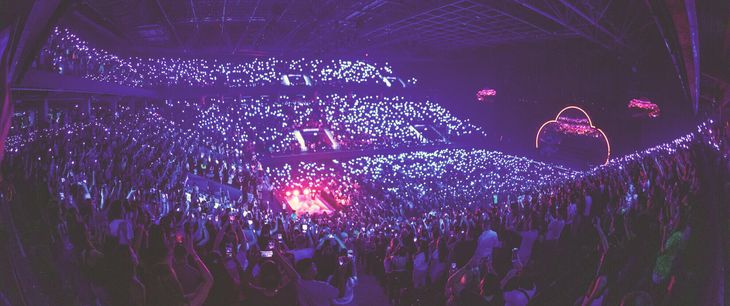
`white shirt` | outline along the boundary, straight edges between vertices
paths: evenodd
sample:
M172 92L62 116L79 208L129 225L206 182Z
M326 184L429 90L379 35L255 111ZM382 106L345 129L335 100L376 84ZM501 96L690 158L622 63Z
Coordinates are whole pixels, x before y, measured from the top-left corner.
M589 216L591 211L592 203L592 198L590 195L586 195L585 198L585 206L583 214L583 216Z
M436 250L432 253L430 262L431 268L429 272L430 272L430 277L432 281L436 281L441 275L445 271L446 265L443 263L439 261L439 252L440 251Z
M428 267L428 263L426 260L426 256L423 252L419 252L414 258L413 265L414 272L413 270L413 279L414 287L418 288L426 286L426 275Z
M565 222L559 219L552 219L548 226L545 238L547 240L555 240L559 239L564 226L565 226Z
M325 282L314 280L308 280L300 279L298 282L298 295L299 305L304 306L329 306L331 301L337 297L339 293L336 288Z
M520 233L521 237L522 237L518 253L522 263L526 265L529 261L531 254L532 248L536 239L537 239L538 233L536 230L530 230L528 231L524 231Z
M497 246L499 242L498 236L496 232L492 230L486 230L480 235L478 239L478 243L476 251L474 255L476 258L480 258L490 256L492 253L493 248Z

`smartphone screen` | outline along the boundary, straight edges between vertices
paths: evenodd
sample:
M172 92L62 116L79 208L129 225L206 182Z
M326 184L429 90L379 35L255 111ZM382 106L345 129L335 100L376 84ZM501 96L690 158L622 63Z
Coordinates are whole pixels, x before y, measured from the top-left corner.
M273 251L269 250L270 251L262 251L260 252L262 257L266 258L270 258L273 257Z

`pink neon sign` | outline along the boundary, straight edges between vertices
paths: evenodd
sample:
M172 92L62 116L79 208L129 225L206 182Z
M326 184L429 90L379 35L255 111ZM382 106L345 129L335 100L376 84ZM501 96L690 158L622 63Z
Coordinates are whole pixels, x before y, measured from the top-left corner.
M541 133L546 127L550 126L554 129L565 134L580 135L595 137L602 137L606 143L607 155L604 165L608 163L611 151L610 144L606 135L601 129L594 126L588 113L579 107L575 106L569 106L562 109L557 115L555 119L549 120L542 124L537 133L535 140L535 147L539 149L539 141ZM564 112L571 109L580 111L586 118L574 118L563 116Z

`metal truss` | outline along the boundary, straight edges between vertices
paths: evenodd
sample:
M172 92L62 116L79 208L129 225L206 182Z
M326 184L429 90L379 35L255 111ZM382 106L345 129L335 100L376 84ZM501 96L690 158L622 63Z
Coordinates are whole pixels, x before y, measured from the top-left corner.
M535 40L559 37L574 36L570 31L561 30L555 31L546 29L518 16L473 0L461 0L442 5L380 27L364 34L366 40L380 45L407 41L411 41L443 48L483 46L510 42Z
M630 41L631 32L636 29L642 15L643 9L641 1L621 0L513 0L513 1L534 12L562 26L580 36L608 49L619 51L627 54L632 49Z

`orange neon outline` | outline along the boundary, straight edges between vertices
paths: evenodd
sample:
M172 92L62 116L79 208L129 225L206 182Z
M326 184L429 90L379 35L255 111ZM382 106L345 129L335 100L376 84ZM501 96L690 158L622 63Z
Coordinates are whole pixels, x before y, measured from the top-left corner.
M580 111L585 115L589 122L590 127L596 129L600 132L604 139L606 143L607 149L607 157L604 165L608 164L610 158L611 150L610 143L605 133L599 128L593 125L592 120L586 111L577 106L572 106L572 105L564 108L558 113L555 119L549 120L542 124L537 133L535 141L535 145L539 150L539 137L542 130L545 126L551 123L557 123L560 116L563 112L569 109L576 109Z

